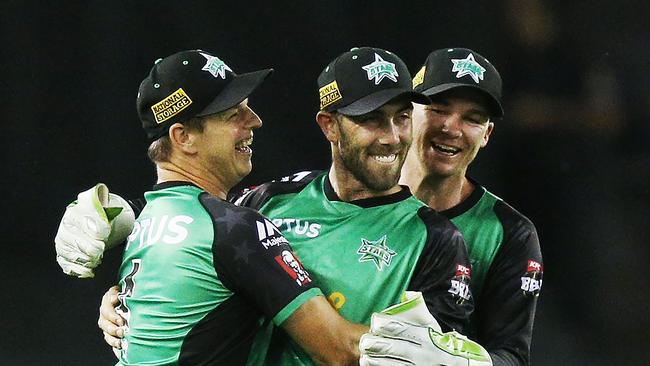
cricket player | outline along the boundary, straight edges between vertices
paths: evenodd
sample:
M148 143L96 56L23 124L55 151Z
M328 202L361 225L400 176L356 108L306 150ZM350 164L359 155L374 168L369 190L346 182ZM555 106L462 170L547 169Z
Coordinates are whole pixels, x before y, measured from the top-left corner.
M411 195L407 187L398 185L401 169L411 142L411 118L412 102L428 104L429 99L411 91L411 77L405 65L396 55L382 49L366 47L351 50L334 59L323 71L318 79L321 105L316 120L331 145L332 165L327 172L302 172L261 186L238 197L236 204L259 209L271 221L257 224L257 240L266 250L287 244L277 240L278 235L292 243L293 252L275 257L294 273L294 279L299 285L308 271L310 280L317 284L341 315L351 322L369 324L372 314L399 302L406 290L420 291L429 310L440 325L441 332L453 330L463 331L473 307L469 283L469 263L462 236L451 223ZM266 360L266 364L305 365L321 362L282 324L285 329L267 329L274 332ZM473 364L490 365L489 358L478 352L473 355L454 345L465 342L458 336L445 356L460 355L464 364L474 357ZM421 359L441 364L453 364L420 347L417 351ZM373 356L379 355L381 360L390 360L390 352L373 353L372 346L361 350L367 353L366 364L374 364ZM300 258L307 271L298 269L296 257ZM129 238L140 236L137 225ZM65 267L71 255L58 261ZM392 362L404 361L403 355L399 354ZM67 243L60 242L56 245L63 248Z
M543 265L539 241L534 225L528 219L467 175L468 166L487 143L494 128L494 119L502 117L501 95L502 81L497 69L486 59L475 51L463 48L438 49L429 54L423 66L413 79L414 89L430 97L433 103L427 105L414 104L413 119L413 143L403 168L401 182L408 185L417 197L452 221L462 233L468 247L471 263L471 290L475 300L475 310L472 315L469 336L478 341L489 351L494 365L530 365L530 348L536 303L542 285Z

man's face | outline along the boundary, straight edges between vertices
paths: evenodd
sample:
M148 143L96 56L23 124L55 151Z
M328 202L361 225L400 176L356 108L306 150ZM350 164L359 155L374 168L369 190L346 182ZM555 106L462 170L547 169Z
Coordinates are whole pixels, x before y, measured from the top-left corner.
M385 191L397 185L400 175L400 171L412 140L412 127L411 118L412 106L410 102L404 101L395 101L386 104L380 108L364 115L351 117L338 114L336 118L340 135L338 143L338 150L344 166L356 179L369 189L377 191Z
M247 100L243 100L239 105L220 113L206 117L203 132L199 133L196 141L201 163L210 173L219 178L226 187L232 187L242 180L252 170L252 150L250 146L253 141L253 130L262 126L262 122L255 112L247 104Z
M493 123L489 121L489 116L486 97L479 92L468 88L457 88L431 97L432 101L431 105L415 105L413 113L413 147L411 153L415 153L425 170L425 174L441 177L464 176L469 165L482 147L486 146L493 128Z

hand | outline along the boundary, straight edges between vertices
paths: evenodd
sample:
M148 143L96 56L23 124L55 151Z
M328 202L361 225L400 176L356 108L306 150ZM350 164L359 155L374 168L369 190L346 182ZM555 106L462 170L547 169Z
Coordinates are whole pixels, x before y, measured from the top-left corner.
M125 321L115 310L119 303L118 296L120 289L118 286L113 286L103 295L101 304L99 309L100 313L98 320L98 325L104 335L105 342L113 348L114 352L122 348L121 340L125 334Z
M372 315L370 332L361 337L359 347L361 355L360 366L428 365L465 366L491 366L492 362L486 350L477 343L456 332L443 333L438 323L429 311L420 292L406 292L401 302L386 309L381 312Z
M488 352L481 345L456 332L441 333L429 327L410 324L396 319L388 315L376 313L372 316L370 333L362 335L359 345L361 355L360 366L426 365L465 366L493 366Z
M54 240L57 256L57 261L66 274L82 278L90 278L94 277L93 269L97 267L101 262L105 249L109 249L124 241L132 229L135 218L132 208L125 200L114 194L110 194L106 185L100 183L92 188L79 194L78 199L67 207Z

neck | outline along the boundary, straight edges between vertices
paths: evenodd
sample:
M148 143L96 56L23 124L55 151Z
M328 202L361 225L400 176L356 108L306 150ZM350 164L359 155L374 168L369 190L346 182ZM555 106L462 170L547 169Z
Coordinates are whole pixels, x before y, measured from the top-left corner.
M407 185L415 196L432 208L437 211L443 211L456 206L469 197L475 188L473 184L467 179L464 173L450 176L443 176L432 174L427 174L421 165L411 163L407 158L407 162L402 170L402 178L400 183Z
M168 181L184 181L192 183L213 195L225 200L230 187L227 187L220 179L204 169L200 168L188 161L181 162L175 161L177 159L170 159L170 162L160 162L156 163L156 169L158 178L157 183L162 183Z
M335 160L334 161L329 172L329 179L336 194L343 201L348 202L368 198L384 196L399 192L402 188L398 184L386 190L377 191L369 188L355 177L349 170L344 167L342 163Z

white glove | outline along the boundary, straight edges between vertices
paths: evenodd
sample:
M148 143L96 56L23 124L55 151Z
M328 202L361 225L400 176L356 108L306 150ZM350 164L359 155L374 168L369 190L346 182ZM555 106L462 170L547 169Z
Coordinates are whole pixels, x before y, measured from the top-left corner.
M57 256L57 262L66 274L82 278L90 278L94 277L93 269L100 264L105 250L116 246L125 240L131 231L135 220L134 212L126 200L115 194L110 194L106 185L100 183L90 189L79 194L77 201L73 202L67 207L54 240Z
M491 366L492 362L488 353L481 345L456 332L442 333L438 324L428 310L420 292L407 292L404 301L372 315L370 331L361 337L359 347L361 353L360 366L386 366L423 365L432 366L436 365L455 366Z

